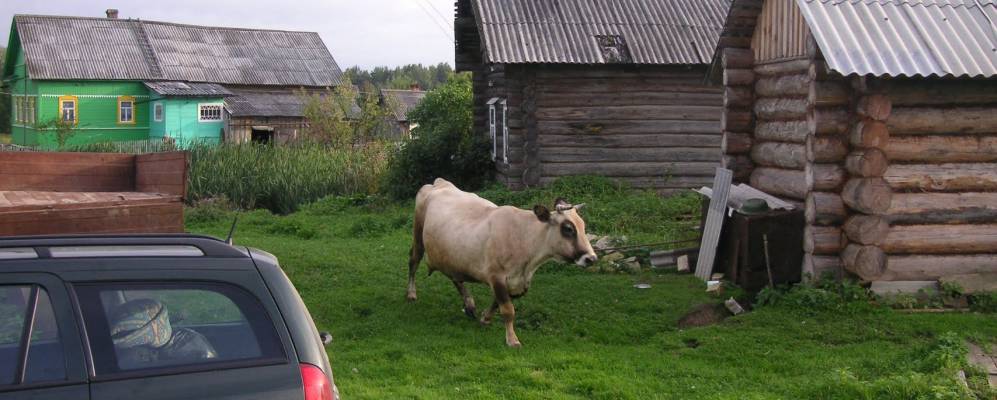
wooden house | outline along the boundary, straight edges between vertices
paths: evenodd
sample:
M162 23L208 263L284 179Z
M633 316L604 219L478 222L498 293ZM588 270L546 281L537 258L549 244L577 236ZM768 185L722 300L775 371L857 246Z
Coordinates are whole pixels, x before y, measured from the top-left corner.
M456 69L473 73L474 132L491 138L498 179L513 188L543 185L563 176L588 174L611 177L637 187L667 192L708 184L721 160L721 91L704 83L704 77L730 0L654 0L634 1L612 0L459 0L456 4Z
M803 270L818 277L826 272L854 274L865 281L930 281L982 273L997 273L997 31L997 4L993 1L932 0L916 1L869 0L733 0L716 52L711 77L724 85L725 147L729 164L739 178L757 188L805 206L807 225L801 236L806 254Z
M118 19L116 10L108 10L107 18L17 15L13 19L2 81L13 97L12 133L15 144L45 147L111 141L143 140L163 138L179 142L268 141L283 134L291 135L303 124L302 101L295 93L299 90L323 90L340 84L342 73L317 33L199 26L131 19Z
M391 137L411 138L412 129L419 126L409 121L408 112L417 106L426 95L426 91L421 90L418 85L413 85L410 89L406 90L402 89L380 89L380 100L381 104L389 108L393 117Z

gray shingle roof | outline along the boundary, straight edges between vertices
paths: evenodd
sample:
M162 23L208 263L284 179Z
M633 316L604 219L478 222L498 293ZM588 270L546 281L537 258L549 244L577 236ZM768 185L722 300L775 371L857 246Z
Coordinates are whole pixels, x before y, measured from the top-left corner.
M269 90L253 89L229 88L234 96L226 98L226 109L234 116L243 116L302 117L305 100L300 94L292 90L280 89Z
M472 0L487 61L495 63L570 63L593 64L607 63L607 53L599 43L600 37L620 35L635 64L704 64L709 62L731 0Z
M387 104L391 107L393 114L398 122L408 121L407 113L412 109L426 96L426 92L421 90L404 90L382 89L381 96L386 99Z
M991 77L997 74L997 0L796 0L829 67L843 75L908 76Z
M213 83L201 83L168 81L148 81L144 82L145 86L157 94L164 96L189 97L221 97L230 96L234 94L220 85Z
M76 17L18 15L13 18L27 59L29 75L35 79L138 80L165 80L249 85L334 86L340 84L342 72L317 33L211 27L138 20Z

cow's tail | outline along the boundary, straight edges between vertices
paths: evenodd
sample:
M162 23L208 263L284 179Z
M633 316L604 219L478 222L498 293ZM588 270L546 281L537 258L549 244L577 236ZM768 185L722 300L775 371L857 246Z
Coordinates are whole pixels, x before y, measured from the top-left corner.
M409 276L407 294L407 300L412 301L417 299L416 290L415 277L417 270L425 251L423 239L423 230L425 219L426 207L426 203L429 191L433 189L433 185L426 185L421 188L416 197L416 204L413 225L413 242L410 250L409 265Z

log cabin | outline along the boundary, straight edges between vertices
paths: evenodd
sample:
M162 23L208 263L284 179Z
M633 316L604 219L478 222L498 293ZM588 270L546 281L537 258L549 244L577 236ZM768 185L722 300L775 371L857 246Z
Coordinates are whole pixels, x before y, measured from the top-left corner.
M656 0L634 1L612 0L589 1L575 0L459 0L456 4L456 70L472 72L474 99L474 131L491 139L497 179L513 189L543 185L568 175L598 175L610 177L632 186L666 193L709 184L721 159L721 91L703 80L730 0Z
M724 88L724 121L737 121L724 127L725 163L740 181L804 206L807 224L800 236L806 253L802 270L816 278L827 273L856 276L863 281L931 281L969 274L997 279L997 30L993 24L997 14L997 2L949 0L925 1L866 0L733 0L714 54L709 77Z

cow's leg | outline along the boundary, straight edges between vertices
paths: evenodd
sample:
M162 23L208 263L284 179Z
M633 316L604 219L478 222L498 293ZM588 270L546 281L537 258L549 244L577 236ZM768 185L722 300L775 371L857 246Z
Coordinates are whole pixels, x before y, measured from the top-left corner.
M509 347L522 347L514 330L515 310L504 279L499 279L492 283L493 292L495 296L495 300L498 304L499 308L504 320L506 331L506 342Z
M424 249L421 242L421 234L414 242L410 251L409 270L409 274L407 294L407 301L415 301L417 298L416 292L415 275L424 253Z
M479 322L483 325L490 325L493 317L499 307L497 300L496 299L486 311L482 313L482 316Z
M457 290L461 296L463 300L464 306L463 310L466 315L472 319L476 319L476 309L474 300L470 293L465 286L463 282L455 279L453 282Z

